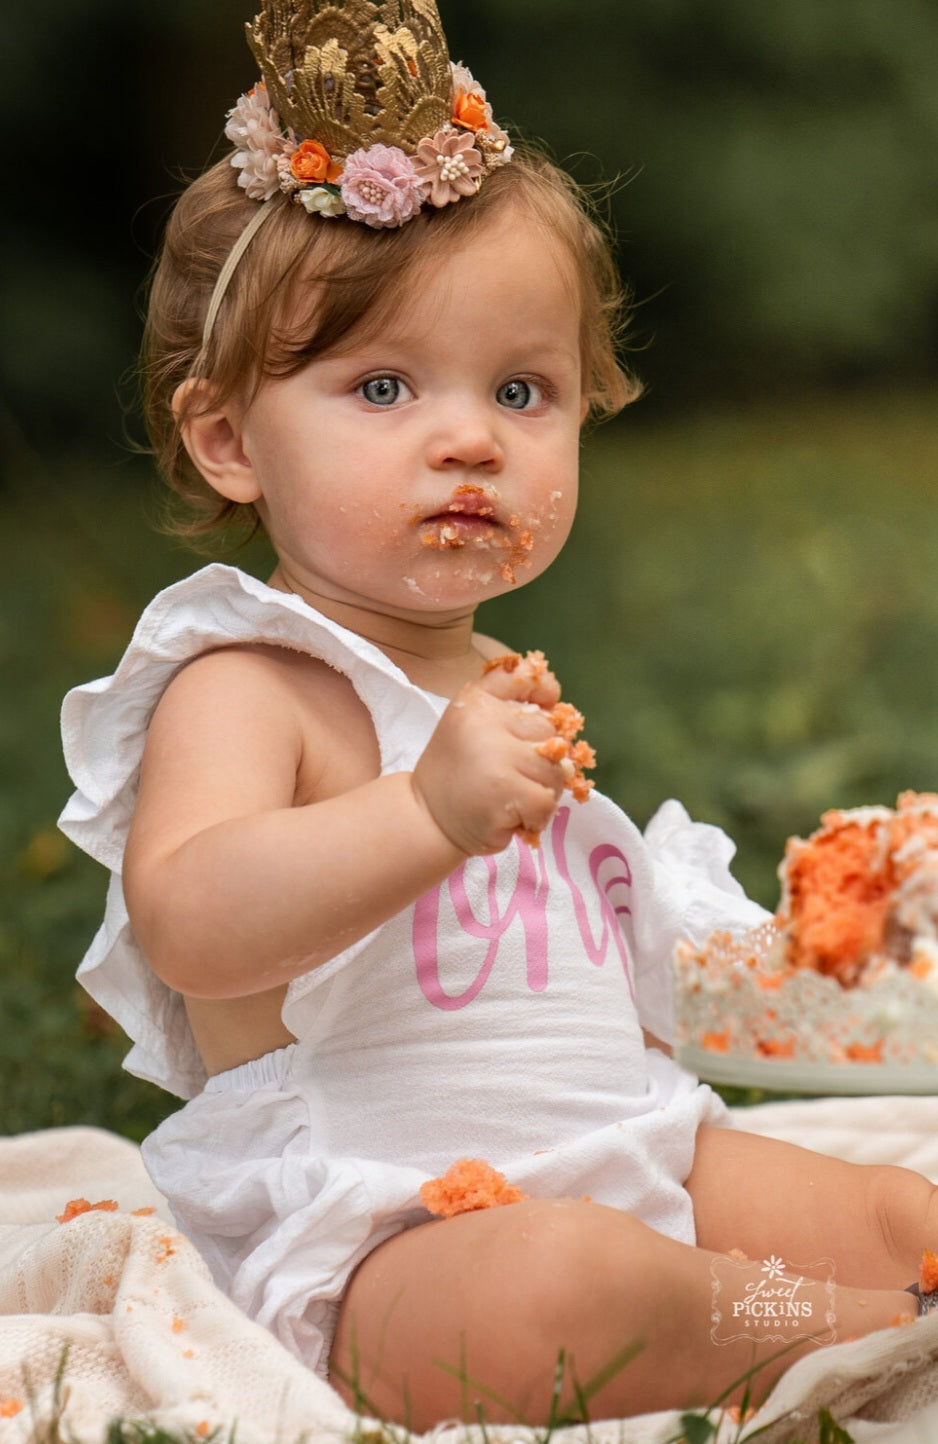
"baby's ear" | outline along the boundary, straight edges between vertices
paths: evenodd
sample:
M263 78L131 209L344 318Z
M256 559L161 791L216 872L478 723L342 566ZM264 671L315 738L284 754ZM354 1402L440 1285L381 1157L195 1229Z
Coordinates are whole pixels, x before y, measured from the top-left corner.
M252 464L243 450L240 413L233 401L220 405L215 403L214 387L205 379L188 379L177 388L173 397L173 413L189 456L207 483L220 495L236 503L247 504L257 501L261 495Z

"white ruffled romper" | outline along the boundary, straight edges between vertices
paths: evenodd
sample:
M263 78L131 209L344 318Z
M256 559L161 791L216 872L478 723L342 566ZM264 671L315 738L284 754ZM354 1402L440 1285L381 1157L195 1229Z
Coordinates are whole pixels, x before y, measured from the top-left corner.
M412 769L447 703L417 688L382 652L305 604L230 567L212 565L163 592L148 607L114 676L72 690L63 707L64 754L76 789L60 821L67 835L111 871L105 919L79 970L79 980L133 1039L126 1068L189 1101L145 1142L144 1159L153 1178L228 1295L315 1370L325 1373L339 1303L353 1269L380 1241L428 1217L419 1202L419 1186L461 1157L484 1158L531 1196L583 1196L624 1209L673 1238L694 1242L693 1210L685 1188L699 1123L724 1117L721 1101L659 1051L644 1049L641 1028L671 1038L671 949L679 935L701 939L717 926L741 929L763 919L728 872L733 846L720 830L691 822L678 802L666 802L643 835L613 803L595 792L584 805L564 801L536 851L517 840L497 857L469 859L452 877L350 948L290 984L281 1016L297 1043L207 1080L189 1028L182 999L155 977L134 939L121 890L121 866L149 719L165 687L181 666L207 649L252 642L284 646L323 659L348 677L374 719L384 773Z

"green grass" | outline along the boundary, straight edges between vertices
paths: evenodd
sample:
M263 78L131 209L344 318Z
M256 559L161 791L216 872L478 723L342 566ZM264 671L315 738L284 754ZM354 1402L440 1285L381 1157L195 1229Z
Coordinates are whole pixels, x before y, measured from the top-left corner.
M485 608L481 625L515 647L542 647L588 721L587 735L600 752L599 783L642 822L668 794L681 797L695 816L722 824L740 843L737 874L770 907L776 899L774 872L787 833L808 831L826 806L893 800L900 789L937 786L938 516L934 488L938 419L933 395L925 395L793 401L743 412L695 416L661 431L645 427L640 406L586 444L581 513L570 545L548 576ZM57 710L66 687L110 671L151 593L201 563L152 531L155 489L141 462L92 471L48 469L22 450L14 460L0 504L0 1010L5 1026L0 1065L0 1130L14 1132L70 1123L95 1123L139 1139L175 1104L120 1072L125 1041L81 998L72 974L100 919L105 879L55 832L55 819L69 792L58 741ZM262 575L267 555L255 547L247 562Z

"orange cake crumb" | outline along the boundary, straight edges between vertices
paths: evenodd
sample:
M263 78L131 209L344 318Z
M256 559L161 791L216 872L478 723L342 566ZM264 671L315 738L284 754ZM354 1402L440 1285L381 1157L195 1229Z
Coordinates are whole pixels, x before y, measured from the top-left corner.
M796 965L839 976L855 970L858 961L869 956L881 941L895 876L871 823L835 822L836 814L828 813L822 817L822 829L806 842L796 839L788 843L785 866L788 895L789 934L798 939L791 956Z
M823 813L820 828L807 839L789 838L781 871L785 895L777 918L787 937L786 958L790 965L832 975L849 987L873 957L901 953L904 933L910 935L908 919L897 915L897 902L903 887L925 871L933 880L938 872L938 794L905 792L898 798L896 811L877 807Z
M762 1057L772 1058L790 1059L794 1057L796 1040L794 1036L790 1036L784 1039L779 1039L772 1037L757 1039L757 1050Z
M556 682L542 651L533 651L526 654L511 653L486 661L484 674L499 670L518 678L516 697L518 701L530 701L542 707L555 729L556 735L536 745L539 754L562 767L565 787L577 802L586 802L595 784L583 774L596 766L596 752L584 739L576 740L585 723L584 715L572 704L557 700L546 706L545 699L552 693L556 697ZM519 837L533 847L539 846L539 834L529 830L519 829Z
M881 1063L883 1059L883 1040L879 1039L875 1043L868 1045L857 1043L849 1043L845 1050L848 1061L864 1063Z
M701 1038L701 1046L709 1051L724 1053L729 1052L730 1042L729 1029L721 1032L709 1031L704 1033Z
M938 1289L938 1255L929 1250L924 1250L921 1260L919 1278L919 1287L922 1293L930 1293Z
M454 1163L443 1176L421 1185L420 1196L425 1208L432 1214L445 1218L468 1212L524 1201L528 1197L520 1189L507 1183L505 1177L483 1160L463 1158Z
M94 1204L84 1198L78 1198L68 1201L62 1214L55 1217L60 1224L67 1223L76 1217L91 1211L115 1211L119 1210L119 1204L113 1200L102 1200Z

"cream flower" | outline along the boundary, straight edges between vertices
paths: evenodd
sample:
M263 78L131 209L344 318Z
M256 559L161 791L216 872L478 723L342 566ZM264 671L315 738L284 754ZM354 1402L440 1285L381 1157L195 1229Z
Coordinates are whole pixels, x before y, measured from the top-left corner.
M340 194L323 186L302 189L297 196L297 201L311 214L318 214L328 218L337 217L346 214L346 206Z
M440 131L431 139L420 140L413 165L417 174L429 188L429 201L436 207L441 207L477 192L481 186L483 171L483 157L474 145L475 137L470 133Z
M281 131L279 117L271 107L266 87L262 81L253 90L242 96L228 114L225 135L237 149L231 160L232 166L240 171L237 182L251 199L262 201L269 199L279 188L278 162L288 148Z

